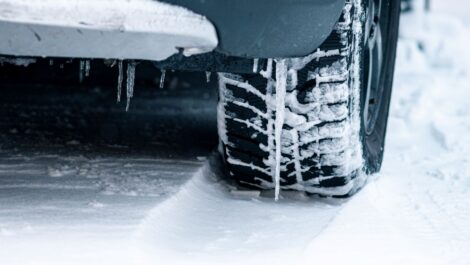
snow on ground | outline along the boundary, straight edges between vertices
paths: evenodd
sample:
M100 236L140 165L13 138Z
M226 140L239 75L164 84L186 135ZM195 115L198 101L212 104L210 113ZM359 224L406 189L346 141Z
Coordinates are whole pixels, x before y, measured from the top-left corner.
M115 89L97 88L91 91L87 87L7 85L2 85L2 96L0 100L0 194L0 264L135 264L132 243L133 233L152 208L176 192L202 165L216 144L215 99L205 90L168 92L164 90L139 86L128 113L125 109L126 101L116 105ZM98 71L92 67L91 75Z
M215 156L210 156L210 148L203 148L193 154L180 154L178 160L161 154L152 158L128 151L119 155L108 153L97 155L86 150L39 156L26 152L20 147L12 155L2 152L0 163L0 264L278 264L312 264L321 262L331 264L467 264L470 259L470 135L470 76L468 44L470 29L462 20L435 12L428 17L404 16L400 40L395 83L383 170L359 194L348 200L329 200L305 197L297 193L281 193L280 201L274 202L272 193L238 195L230 191L232 187L222 176L220 162ZM196 158L202 155L211 157L205 163ZM204 110L199 115L209 115Z

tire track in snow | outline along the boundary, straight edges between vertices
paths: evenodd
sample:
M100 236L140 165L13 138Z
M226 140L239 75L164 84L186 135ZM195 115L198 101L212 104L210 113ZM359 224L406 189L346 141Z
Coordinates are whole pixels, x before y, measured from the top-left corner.
M136 243L149 264L186 264L189 260L193 264L255 264L266 263L273 264L301 262L304 249L331 221L342 207L341 200L323 200L300 196L297 192L281 192L281 200L277 203L272 200L272 194L259 197L239 197L230 192L233 187L222 178L221 163L217 156L213 156L178 193L154 208L140 226L135 236Z

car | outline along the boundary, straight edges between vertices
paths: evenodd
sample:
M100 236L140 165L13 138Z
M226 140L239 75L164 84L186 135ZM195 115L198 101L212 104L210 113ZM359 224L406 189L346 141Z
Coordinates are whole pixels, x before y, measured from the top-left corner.
M347 197L356 193L367 182L368 176L379 171L382 163L395 64L401 1L397 0L106 0L46 0L38 1L16 0L0 0L0 54L9 58L33 58L40 57L85 59L83 67L86 71L88 59L116 60L120 70L118 86L123 86L123 76L127 73L127 97L132 98L135 63L141 60L151 61L157 69L216 72L218 76L218 115L219 149L227 174L242 187L257 189L273 189L277 199L281 189L296 190L328 197Z

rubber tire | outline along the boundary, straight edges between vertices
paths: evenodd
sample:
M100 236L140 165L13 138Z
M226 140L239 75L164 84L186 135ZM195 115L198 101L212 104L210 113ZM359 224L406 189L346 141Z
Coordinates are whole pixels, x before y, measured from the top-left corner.
M353 1L347 1L343 14L334 30L328 38L319 48L318 53L339 50L341 54L319 57L311 61L296 73L298 81L296 87L286 93L295 95L300 104L320 104L318 115L311 113L297 113L294 106L286 105L286 109L293 115L303 116L309 123L314 118L320 122L306 131L297 131L296 126L283 125L283 142L288 144L283 147L282 158L281 185L283 189L301 190L313 194L331 197L346 197L352 195L364 185L366 178L363 172L375 172L379 169L382 160L385 131L387 120L396 45L396 36L391 39L394 43L387 61L391 69L384 82L386 86L382 108L376 131L367 138L364 133L363 125L354 108L360 108L364 104L358 99L362 88L353 84L354 76L363 76L354 74L354 44L353 23L364 23L363 16L354 13L358 8L353 6ZM228 173L240 185L251 188L270 189L275 187L272 169L272 148L267 148L273 137L270 122L275 114L266 99L275 94L270 84L274 78L272 74L267 76L269 65L264 74L219 74L219 99L218 122L220 141L220 152L225 162ZM346 80L320 83L316 81L323 72L327 74L332 70L339 69L339 75L345 74ZM289 135L292 131L296 132L299 141L295 142ZM333 116L325 119L321 118L324 109ZM356 49L361 50L365 44L361 41L357 41ZM303 139L314 139L315 133L317 137L312 143ZM310 78L312 72L318 75L315 79ZM330 135L321 135L325 130ZM305 122L298 127L306 126ZM298 154L309 154L304 157ZM346 72L340 72L344 68Z
M380 85L383 87L378 119L372 132L369 136L364 131L364 125L361 126L361 132L364 157L365 161L364 170L367 174L372 174L380 171L382 164L385 147L385 139L388 121L391 97L393 85L393 81L395 66L396 53L398 38L399 19L401 11L401 5L400 1L389 0L387 8L390 17L387 30L385 31L388 36L383 36L384 42L383 72ZM364 101L361 101L361 106L364 106ZM363 110L361 107L361 117Z

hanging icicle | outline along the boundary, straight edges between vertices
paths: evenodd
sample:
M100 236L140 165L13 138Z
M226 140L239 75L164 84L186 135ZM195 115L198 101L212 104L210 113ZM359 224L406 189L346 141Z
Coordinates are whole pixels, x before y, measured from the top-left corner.
M119 103L121 100L122 89L123 75L123 62L124 61L120 60L118 62L118 77L117 94L117 102Z
M80 60L79 65L79 82L82 83L84 78L84 76L85 62L82 60Z
M257 73L258 71L259 58L258 60L257 58L253 60L253 73Z
M91 64L90 60L86 60L85 63L85 77L89 77L90 74Z
M211 76L211 72L206 71L206 82L209 83L210 81Z
M130 101L133 96L135 79L135 71L136 63L134 62L129 62L127 65L127 98L126 111L128 111L130 105Z
M160 84L159 86L162 90L164 87L165 80L166 70L162 69L161 69L161 73Z
M275 97L276 107L274 128L275 130L275 144L276 148L275 151L274 179L275 187L275 198L276 202L279 198L280 190L280 172L281 160L282 156L281 152L282 144L282 131L284 123L285 111L285 103L287 80L287 76L288 70L287 63L286 59L280 59L276 61L276 74L275 72L276 80L276 86Z

